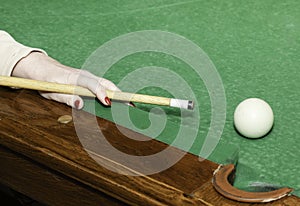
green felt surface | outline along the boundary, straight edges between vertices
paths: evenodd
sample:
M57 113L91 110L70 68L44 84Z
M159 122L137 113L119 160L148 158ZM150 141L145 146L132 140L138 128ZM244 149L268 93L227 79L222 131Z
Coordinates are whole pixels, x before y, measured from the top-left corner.
M300 32L300 3L296 0L281 1L271 0L241 1L237 0L219 1L177 1L173 0L161 1L157 0L107 1L72 1L62 0L48 1L28 0L6 1L0 0L0 29L10 32L18 41L31 46L43 48L53 57L68 65L81 68L92 52L109 40L130 32L145 30L159 30L171 32L183 36L201 47L210 58L219 72L224 86L226 98L226 123L219 144L208 159L223 164L235 151L239 151L239 161L237 173L236 186L250 190L258 185L289 186L295 189L295 194L299 196L300 182L299 146L300 142L298 135L300 118L298 114L300 110L299 98L300 84L299 66ZM195 154L199 154L204 138L209 130L211 114L209 95L202 80L198 79L193 72L188 72L190 66L176 58L153 52L145 52L128 56L114 64L104 76L118 84L128 74L138 68L149 66L156 66L169 68L178 73L191 85L197 97L198 104L196 109L201 115L199 129L189 121L186 127L199 130L197 138L189 151ZM271 133L264 138L255 140L244 139L233 129L233 112L238 103L248 97L259 97L270 103L275 115L275 124ZM179 110L161 107L168 114L166 128L157 139L169 143L173 142L181 120L193 116L191 112L180 112ZM130 109L131 118L140 133L149 126L148 114L154 106L137 104L138 109ZM156 95L171 95L168 91L158 88L135 88L133 83L129 89ZM111 109L96 105L98 115L112 120ZM93 101L87 101L85 109L92 112L95 107ZM140 78L135 83L143 83L144 79ZM158 109L153 112L160 113ZM160 118L160 114L154 117ZM148 75L143 76L146 80Z

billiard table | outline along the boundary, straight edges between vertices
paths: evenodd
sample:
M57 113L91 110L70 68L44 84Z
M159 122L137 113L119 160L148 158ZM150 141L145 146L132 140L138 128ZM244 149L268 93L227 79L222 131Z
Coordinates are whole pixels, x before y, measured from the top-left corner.
M81 110L75 111L63 104L43 99L36 91L10 89L1 87L0 91L1 97L0 117L1 165L1 183L35 200L48 205L181 205L250 205L250 203L244 203L229 199L217 192L212 184L213 174L221 165L205 159L201 159L197 156L148 137L125 128L120 133L120 127L114 123ZM148 175L143 175L139 172L125 165L122 158L114 155L109 148L102 147L100 152L93 145L98 145L99 141L107 140L117 149L131 155L138 156L147 156L169 148L168 154L163 161L171 161L173 157L181 156L180 160L166 170ZM291 195L265 205L297 205L300 201L298 197ZM79 128L91 146L87 149L79 139L77 132ZM63 115L73 115L73 121L68 123L59 123L58 118ZM137 161L135 166L141 168L147 164L143 161ZM103 132L99 137L99 128ZM143 142L136 141L143 138ZM97 125L93 124L96 119Z
M191 111L136 103L136 108L129 108L115 101L111 108L104 107L93 99L86 99L84 111L77 111L60 104L42 99L36 92L1 88L1 142L3 154L3 183L37 200L50 204L85 203L109 201L114 203L143 204L178 204L185 203L225 205L241 204L222 197L225 191L215 183L216 174L225 174L231 177L231 168L222 166L235 165L235 176L234 187L247 192L268 192L282 188L292 188L292 196L279 200L278 204L297 204L300 185L299 169L299 138L297 138L300 106L297 93L300 89L298 68L299 62L299 2L295 0L280 2L274 0L260 1L243 1L231 0L222 2L212 1L161 1L157 0L120 2L116 1L54 1L45 2L27 1L1 2L0 26L23 44L44 49L49 55L67 65L88 70L115 82L122 90L160 96L172 96L195 101L195 109ZM233 113L239 103L248 97L256 97L266 100L271 106L275 116L274 126L269 134L262 138L253 140L242 137L235 129L233 123ZM67 124L58 123L57 118L65 114L72 115L73 121ZM130 157L148 157L156 157L156 164L142 158L138 161ZM65 198L56 198L59 192ZM183 131L181 138L175 138Z

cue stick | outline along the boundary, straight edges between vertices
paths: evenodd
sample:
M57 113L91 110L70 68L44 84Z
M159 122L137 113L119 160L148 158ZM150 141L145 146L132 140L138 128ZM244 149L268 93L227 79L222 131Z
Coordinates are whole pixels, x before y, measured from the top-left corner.
M86 88L80 86L74 85L56 83L22 78L16 77L0 76L0 85L5 86L35 90L46 92L61 93L66 94L70 94L89 97L96 97L91 91ZM186 100L178 99L163 97L132 93L106 90L107 97L113 100L123 101L130 102L136 102L148 104L154 104L158 105L174 107L187 109L192 111L194 107L194 102L190 100Z

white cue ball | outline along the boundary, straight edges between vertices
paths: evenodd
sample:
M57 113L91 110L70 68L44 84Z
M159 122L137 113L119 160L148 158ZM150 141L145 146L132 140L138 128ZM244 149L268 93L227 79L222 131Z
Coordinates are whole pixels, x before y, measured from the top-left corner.
M268 103L261 99L257 98L250 98L243 101L239 104L235 110L234 115L234 124L237 131L242 135L248 138L259 138L265 136L271 129L273 125L274 121L274 117L272 109Z

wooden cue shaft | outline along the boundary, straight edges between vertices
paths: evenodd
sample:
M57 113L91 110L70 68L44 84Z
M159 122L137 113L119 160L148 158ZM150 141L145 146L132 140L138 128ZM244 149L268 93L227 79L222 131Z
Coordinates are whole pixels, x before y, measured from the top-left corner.
M110 90L106 90L107 96L110 98L115 100L126 101L138 102L143 103L161 105L170 106L170 102L171 100L170 98L155 96L139 94L123 92L115 92Z
M36 80L20 78L16 77L0 76L0 85L5 86L20 88L56 93L73 94L81 96L96 97L91 91L86 88L80 86L64 84L49 82L40 81ZM106 90L106 95L107 93L108 98L115 100L124 101L128 101L144 103L151 104L164 105L169 106L171 100L170 98L138 94L123 92L117 92Z

